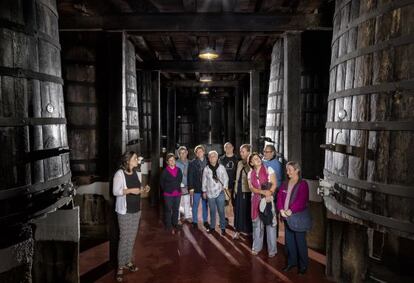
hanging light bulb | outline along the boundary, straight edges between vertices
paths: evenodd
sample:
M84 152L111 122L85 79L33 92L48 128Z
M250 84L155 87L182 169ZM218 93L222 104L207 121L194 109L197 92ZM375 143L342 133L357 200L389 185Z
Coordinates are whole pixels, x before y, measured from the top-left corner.
M206 83L207 82L212 82L212 76L206 75L202 75L200 78L200 82Z
M202 95L208 95L209 94L209 90L207 88L200 91L201 96Z
M202 50L201 51L198 56L200 59L209 60L213 60L218 58L219 56L219 54L213 49L209 47L206 48Z

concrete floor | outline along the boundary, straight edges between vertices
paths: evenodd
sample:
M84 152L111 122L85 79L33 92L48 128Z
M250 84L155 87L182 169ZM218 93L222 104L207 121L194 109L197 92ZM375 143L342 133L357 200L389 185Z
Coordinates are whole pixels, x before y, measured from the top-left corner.
M283 230L280 234L277 257L269 258L265 249L257 256L250 255L251 245L251 239L244 237L236 241L232 240L233 230L227 229L224 237L218 233L211 235L206 233L204 228L193 229L190 225L184 224L182 231L174 235L166 232L162 223L159 209L151 208L145 199L143 205L142 218L138 235L135 246L135 261L140 270L135 273L125 273L124 282L172 283L176 282L184 283L188 282L197 283L250 282L329 282L324 275L324 257L310 250L310 266L306 275L298 275L294 269L286 273L281 271L286 262L283 243ZM80 255L80 268L81 282L117 282L114 278L115 271L111 270L108 263L109 255L109 242L106 242L84 251Z

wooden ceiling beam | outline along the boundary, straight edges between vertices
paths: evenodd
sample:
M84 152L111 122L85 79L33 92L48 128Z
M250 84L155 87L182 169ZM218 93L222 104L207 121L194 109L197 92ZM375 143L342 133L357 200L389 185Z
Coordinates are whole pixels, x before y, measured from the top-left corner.
M222 8L223 12L234 12L236 4L237 4L237 0L223 0L222 3Z
M183 7L185 12L195 12L196 10L196 2L198 1L194 0L182 0Z
M223 52L225 40L225 37L221 36L219 37L217 37L215 41L215 49L218 54L222 54Z
M200 13L196 14L192 13L156 13L154 14L131 14L116 16L92 16L88 17L82 16L75 16L61 17L59 23L60 31L95 31L99 30L118 31L150 31L154 32L161 31L203 32L253 32L257 31L280 32L291 30L323 29L325 27L320 27L321 21L321 14L308 14L304 15L241 13Z
M173 58L173 59L178 61L182 59L178 52L177 51L176 47L171 37L169 36L161 36L162 41L165 47L167 47L167 48L171 54Z
M150 47L143 36L129 36L130 39L137 48L136 49L136 53L138 53L141 58L146 60L153 61L158 60L157 54L153 51L154 49Z
M253 62L245 61L241 62L227 61L216 61L210 62L200 61L196 62L190 61L155 61L153 62L136 62L137 69L154 70L159 70L163 72L190 73L200 72L201 73L247 73L253 70L265 70L265 62Z
M208 87L235 87L239 85L239 81L235 80L227 81L215 81L207 83L204 83L192 80L182 80L180 81L172 81L167 83L171 85L179 87L203 87L201 88Z
M244 55L247 51L254 40L255 38L255 36L248 36L244 37L240 44L238 49L236 53L235 60L240 60Z

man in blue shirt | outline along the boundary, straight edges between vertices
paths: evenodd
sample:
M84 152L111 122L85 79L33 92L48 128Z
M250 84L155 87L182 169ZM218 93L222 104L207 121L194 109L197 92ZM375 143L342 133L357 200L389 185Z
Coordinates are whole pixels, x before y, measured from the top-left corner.
M283 179L283 171L281 162L276 158L276 151L274 146L270 144L266 144L264 148L263 155L264 153L263 162L266 167L271 167L274 171L276 175L277 183L277 189L281 186Z
M274 171L276 175L277 184L276 191L276 196L278 190L282 184L283 178L283 171L281 162L276 158L277 154L276 150L274 146L270 144L266 144L264 148L263 153L264 154L263 161L266 167L271 167ZM277 225L276 237L278 237L279 231L279 225ZM274 198L276 204L278 198Z

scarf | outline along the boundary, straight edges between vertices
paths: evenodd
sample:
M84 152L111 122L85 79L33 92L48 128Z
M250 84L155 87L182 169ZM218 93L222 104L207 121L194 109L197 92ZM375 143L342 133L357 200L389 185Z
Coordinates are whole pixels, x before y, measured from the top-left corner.
M177 177L178 171L178 167L174 166L174 168L172 168L169 166L167 166L166 169L173 177Z
M261 189L261 184L262 184L268 181L268 173L264 165L262 165L260 169L258 175L255 169L252 169L250 179L251 177L251 183L255 189ZM261 195L259 194L254 193L252 196L251 203L251 216L252 220L255 220L259 215L259 207L261 199Z
M219 165L218 161L215 166L214 166L209 163L208 166L212 172L213 174L213 180L217 181L219 180L217 174L217 170L219 166Z

